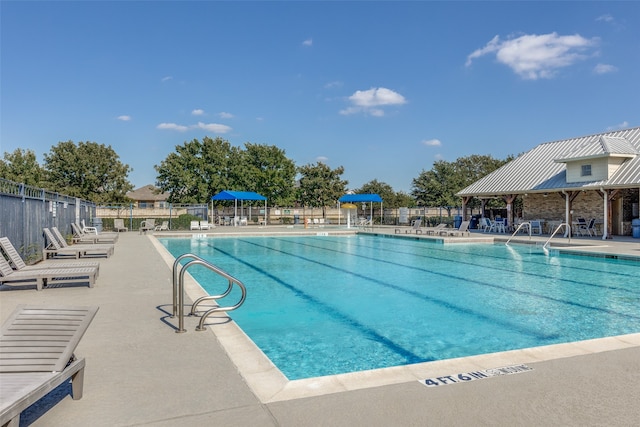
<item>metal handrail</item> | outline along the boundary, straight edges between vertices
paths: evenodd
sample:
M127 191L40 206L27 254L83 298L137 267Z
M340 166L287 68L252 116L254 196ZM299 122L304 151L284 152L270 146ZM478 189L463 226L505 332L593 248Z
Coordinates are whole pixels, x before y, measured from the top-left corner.
M514 232L510 237L505 244L507 246L512 239L524 225L528 226L529 234L529 239L531 239L531 227L529 222L521 222Z
M205 312L200 319L199 326L195 329L198 331L206 330L204 323L208 316L214 312L225 312L234 310L240 307L246 299L246 288L244 284L232 276L221 269L202 258L192 253L188 253L180 256L174 261L173 268L173 313L172 317L179 316L179 325L176 333L182 333L186 332L184 325L184 275L187 269L193 265L201 265L218 274L228 279L228 287L225 292L219 295L202 297L197 299L193 304L191 308L190 315L194 315L196 311L196 306L203 301L222 298L229 295L235 283L241 288L241 298L234 306L216 307ZM186 258L194 258L179 269L180 261Z
M547 248L551 240L563 226L567 228L567 233L569 241L570 244L571 240L571 229L570 229L568 224L566 223L561 223L551 235L548 240L547 240L543 246L543 250L547 255L549 252Z

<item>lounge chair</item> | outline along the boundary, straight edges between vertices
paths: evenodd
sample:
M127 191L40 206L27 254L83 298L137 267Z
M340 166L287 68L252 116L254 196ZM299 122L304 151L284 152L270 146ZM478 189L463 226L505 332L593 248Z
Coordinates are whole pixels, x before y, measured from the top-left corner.
M20 416L23 411L60 385L71 380L72 398L76 400L82 398L85 360L74 355L76 347L96 314L98 307L33 306L20 305L16 309L3 324L0 336L0 426L16 426L20 425Z
M210 224L208 221L204 220L200 220L199 223L200 230L208 230L212 228L213 228L213 224Z
M168 221L163 221L161 224L156 226L154 230L155 231L167 231L169 230Z
M147 231L153 231L155 228L155 219L146 219L141 222L139 232L141 234L146 234Z
M200 230L200 226L199 221L191 221L190 224L190 230Z
M434 235L437 233L439 233L447 228L447 224L445 223L441 223L434 227L429 227L425 230L428 235Z
M0 247L7 257L9 262L14 270L19 271L30 271L57 268L92 268L96 270L96 277L99 273L99 262L93 261L59 261L43 262L29 266L25 263L21 256L7 237L0 237Z
M43 252L45 259L51 258L70 257L72 256L77 259L84 257L96 256L105 257L109 257L113 252L113 246L105 245L95 245L87 247L87 245L62 246L60 242L55 238L51 230L44 228L43 231L46 237L47 243L44 248Z
M80 247L88 249L95 249L101 252L103 249L110 250L110 254L113 254L114 250L114 244L100 243L101 244L87 242L75 243L73 245L69 245L64 237L56 226L50 227L55 239L57 239L60 244L63 248Z
M114 224L113 228L115 232L124 232L128 231L124 224L124 219L120 218L115 218L114 220Z
M421 227L422 223L422 219L416 219L411 222L411 227L409 228L396 228L395 230L395 234L402 232L400 231L404 231L405 234L410 233L414 231L418 234L422 234L422 230ZM365 225L367 224L362 224Z
M469 227L470 223L470 221L463 221L459 227L458 229L447 230L443 230L440 234L443 235L443 234L451 236L458 236L463 235L465 234L470 235Z
M86 233L75 223L70 223L73 231L73 235L72 239L74 243L104 243L111 244L115 243L118 239L118 233Z
M4 257L0 255L0 284L15 286L22 286L35 285L38 291L42 290L44 286L61 283L88 283L89 287L93 287L97 276L97 269L85 267L79 268L59 268L55 267L39 270L15 271Z

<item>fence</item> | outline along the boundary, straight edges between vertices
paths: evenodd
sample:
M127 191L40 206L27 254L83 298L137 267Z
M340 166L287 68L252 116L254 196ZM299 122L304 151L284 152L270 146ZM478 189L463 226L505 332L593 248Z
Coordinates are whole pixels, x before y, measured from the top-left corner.
M352 225L362 218L368 219L371 214L369 207L359 205L353 209L349 209L333 207L319 208L287 207L269 207L265 210L264 205L249 205L236 208L232 206L215 206L203 204L174 204L168 203L163 206L138 207L133 204L126 205L96 206L96 216L100 217L104 228L109 229L113 227L113 219L118 218L123 219L125 227L130 230L137 230L144 219L155 219L157 224L160 221L167 221L171 230L189 230L191 220L206 220L215 225L223 225L236 215L245 218L248 225L257 225L265 222L269 225L287 224L304 224L305 219L323 218L332 225L348 225L347 215L351 216L350 221ZM416 218L423 218L425 225L436 225L443 222L453 223L454 215L459 215L459 208L385 208L381 217L380 207L373 207L373 219L375 224L394 225L408 224Z
M8 237L12 243L26 260L33 261L41 259L45 241L43 234L43 228L58 227L63 235L72 235L71 223L84 220L89 225L95 216L95 203L19 183L0 178L0 237Z

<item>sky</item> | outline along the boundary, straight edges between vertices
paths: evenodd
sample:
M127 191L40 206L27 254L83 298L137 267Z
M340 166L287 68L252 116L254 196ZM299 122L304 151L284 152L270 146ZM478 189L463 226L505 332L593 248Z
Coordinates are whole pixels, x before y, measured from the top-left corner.
M540 143L640 126L640 1L448 2L416 1L233 1L0 1L0 155L19 148L33 150L42 165L44 154L61 141L90 141L113 147L121 162L133 168L128 180L137 188L156 182L156 166L188 140L220 137L241 148L246 143L278 146L298 166L322 162L334 169L343 166L350 190L376 179L398 191L411 192L412 181L439 160L450 161L476 154L502 159L528 151Z

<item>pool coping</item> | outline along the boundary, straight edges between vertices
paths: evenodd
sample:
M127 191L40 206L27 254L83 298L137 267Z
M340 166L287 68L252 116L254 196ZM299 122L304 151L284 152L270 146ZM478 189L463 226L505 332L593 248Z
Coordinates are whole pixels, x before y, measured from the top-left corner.
M297 380L289 380L257 346L232 319L222 313L209 317L206 332L211 334L218 341L249 387L262 403L270 403L376 387L422 380L459 372L467 372L483 370L518 364L527 364L636 347L640 347L640 333L594 339L472 356L326 376ZM208 294L187 271L184 283L185 294L193 301ZM169 267L173 266L175 259L154 235L151 241ZM194 234L163 236L188 238ZM571 248L570 253L581 253L580 249ZM316 234L312 231L303 234ZM589 251L588 256L595 255Z

